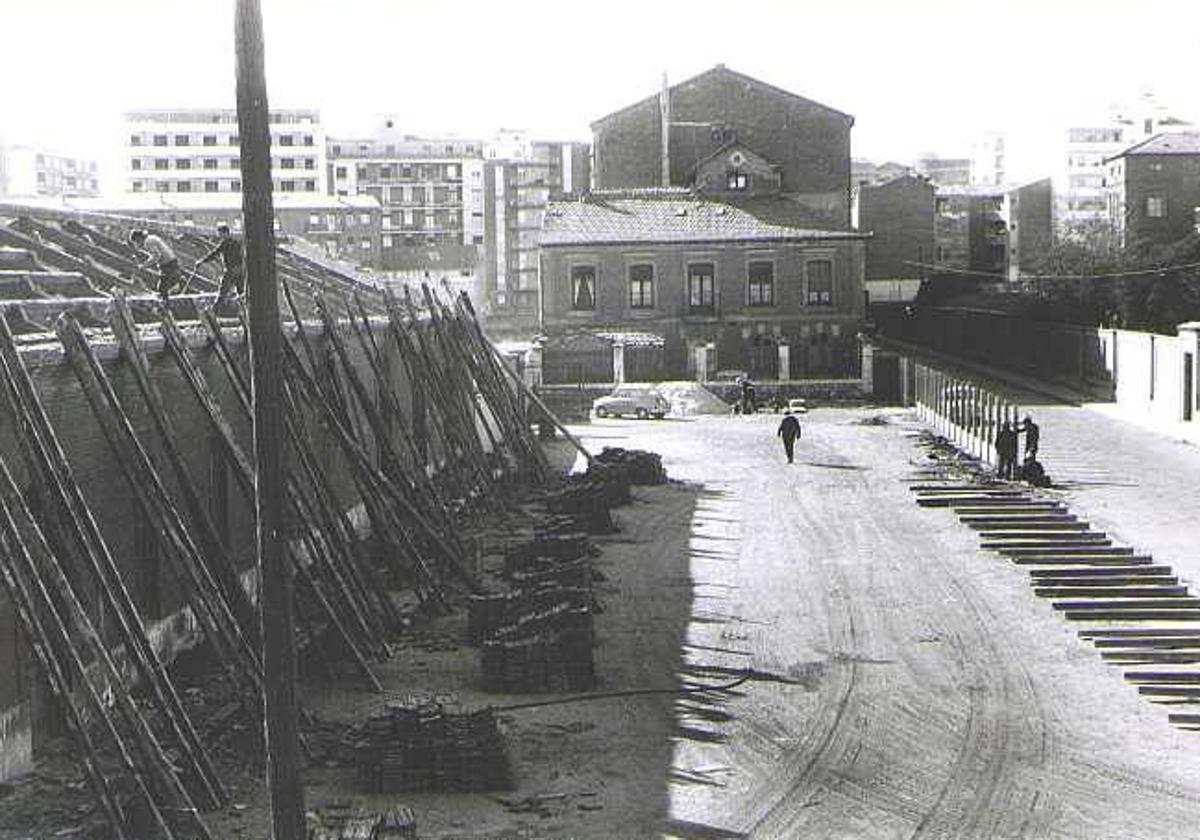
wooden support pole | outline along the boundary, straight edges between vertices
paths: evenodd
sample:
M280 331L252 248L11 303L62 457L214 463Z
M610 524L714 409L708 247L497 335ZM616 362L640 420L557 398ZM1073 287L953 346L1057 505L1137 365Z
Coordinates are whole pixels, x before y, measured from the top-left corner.
M238 0L235 27L238 126L240 135L247 284L249 297L258 552L264 676L264 707L268 779L274 840L293 840L306 836L304 791L300 775L300 747L293 625L293 588L286 559L283 505L286 485L283 446L286 441L282 407L282 337L276 277L271 184L270 133L260 0Z

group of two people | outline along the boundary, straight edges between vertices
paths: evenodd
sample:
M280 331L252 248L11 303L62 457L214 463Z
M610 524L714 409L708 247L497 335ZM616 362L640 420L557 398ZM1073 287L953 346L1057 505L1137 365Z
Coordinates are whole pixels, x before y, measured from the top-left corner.
M168 243L160 235L137 228L128 235L131 246L146 254L140 265L154 267L158 273L157 292L165 302L171 293L181 286L183 282L179 259ZM233 236L228 225L222 224L217 227L219 238L218 243L194 265L193 271L204 264L220 258L223 270L220 286L214 306L219 305L230 293L243 294L245 279L242 243Z
M997 472L1000 478L1013 479L1025 477L1024 472L1037 473L1040 468L1037 459L1040 442L1040 428L1033 420L1030 415L1026 415L1020 423L1003 422L996 433L994 444L997 455ZM1019 436L1022 432L1025 436L1024 465L1020 470L1017 465L1017 459L1019 447Z

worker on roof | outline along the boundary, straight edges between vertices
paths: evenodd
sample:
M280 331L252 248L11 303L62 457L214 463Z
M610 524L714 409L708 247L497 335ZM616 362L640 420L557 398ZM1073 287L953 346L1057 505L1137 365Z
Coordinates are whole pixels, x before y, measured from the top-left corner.
M157 292L165 302L173 290L181 284L182 278L178 259L172 248L159 236L140 229L135 229L129 235L129 241L134 247L148 254L141 264L146 265L153 263L159 274Z
M243 294L245 277L242 242L233 236L228 224L219 224L217 230L220 238L217 245L195 263L197 269L202 265L218 258L221 259L223 270L221 281L214 307L219 306L231 291L239 297Z

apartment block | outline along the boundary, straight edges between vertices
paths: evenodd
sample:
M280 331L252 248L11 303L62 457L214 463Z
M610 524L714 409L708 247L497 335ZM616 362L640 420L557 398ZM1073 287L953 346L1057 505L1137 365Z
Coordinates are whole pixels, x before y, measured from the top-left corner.
M241 191L240 146L236 111L231 109L173 109L136 111L125 114L125 143L127 162L124 178L127 192L188 193L237 193ZM274 193L326 194L326 137L318 112L307 110L279 110L270 112L272 180Z
M55 154L46 150L24 145L0 146L0 195L17 196L87 197L99 194L97 164L95 160Z

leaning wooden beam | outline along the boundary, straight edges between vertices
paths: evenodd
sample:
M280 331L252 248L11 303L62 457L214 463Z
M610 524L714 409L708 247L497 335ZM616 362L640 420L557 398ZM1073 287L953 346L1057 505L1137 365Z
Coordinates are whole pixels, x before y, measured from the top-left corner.
M0 577L4 582L9 599L16 610L21 627L55 699L62 710L69 729L80 748L89 783L117 840L124 840L127 836L123 809L102 768L97 748L80 711L72 698L68 680L56 658L52 655L53 643L24 581L18 577L10 558L15 555L6 534L0 533L0 542L4 550L0 552Z
M129 657L164 717L176 741L187 772L196 780L206 804L211 807L223 805L228 797L203 747L170 677L150 645L141 618L82 494L29 376L17 353L6 324L0 318L0 380L16 427L19 431L18 441L31 474L36 475L49 500L59 510L56 518L64 532L64 544L74 544L81 565L91 574L107 614L111 615Z
M118 670L98 632L35 520L5 464L0 460L0 525L8 536L11 549L15 547L29 580L35 582L36 590L46 604L51 601L50 588L65 606L65 616L54 607L73 657L78 656L67 632L68 625L73 625L80 639L87 643L93 658L100 666L127 732L131 733L142 760L140 766L133 758L122 734L102 715L109 734L116 744L123 764L132 774L136 786L164 836L171 837L172 833L146 779L147 770L153 775L158 787L171 797L171 809L187 814L204 837L210 838L207 828L157 738L132 700L122 674ZM80 681L100 705L101 711L106 711L95 690L90 673L82 665L82 658L78 658Z
M183 338L170 314L165 313L162 324L162 333L166 344L180 370L209 419L217 438L233 466L235 477L248 498L252 498L255 479L253 464L234 436L232 428L225 419L214 395L192 360ZM342 617L305 564L289 552L290 562L307 586L309 592L346 644L352 657L359 666L368 682L375 688L379 684L359 649L359 644L348 631ZM285 490L287 499L301 523L309 523L297 501L298 490L290 476L285 476ZM354 620L360 617L357 604L347 596L345 613ZM364 639L372 639L369 631L363 624ZM320 561L320 556L313 556L314 562Z
M236 670L250 687L257 691L261 684L261 673L256 647L247 640L185 526L181 515L170 502L166 489L123 409L109 380L77 322L69 315L63 315L58 322L58 335L86 398L143 512L162 536L166 552L179 576L193 612L219 656Z
M179 443L180 438L166 409L164 400L150 372L148 360L127 302L122 294L114 298L109 324L121 347L125 361L132 372L169 464L174 474L193 533L197 536L200 550L238 621L243 635L249 639L254 637L258 627L258 617L248 594L240 581L238 567L218 535L209 510L188 472Z

